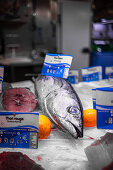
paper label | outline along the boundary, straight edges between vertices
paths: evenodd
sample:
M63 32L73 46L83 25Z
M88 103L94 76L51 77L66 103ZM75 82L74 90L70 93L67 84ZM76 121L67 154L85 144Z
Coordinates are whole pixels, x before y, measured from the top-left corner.
M15 129L11 128L13 129L5 130L1 129L0 132L0 148L26 148L37 149L38 147L38 131L35 131L31 129L27 128L13 128Z
M105 79L110 79L111 78L112 80L113 76L113 66L111 67L105 67Z
M92 95L93 105L93 109L96 109L96 89L92 89Z
M101 91L97 90L96 93L96 105L109 106L113 106L113 91Z
M40 74L45 75L57 77L64 78L66 79L68 76L72 60L73 56L69 55L57 54L51 54L47 53L45 58L42 70L42 73Z
M97 128L104 129L113 129L113 107L110 108L110 109L100 106L102 107L97 107Z
M113 129L113 88L112 86L110 87L106 87L93 89L93 108L97 110L97 128L104 129Z
M93 81L98 81L102 79L102 67L101 66L97 66L95 67L89 67L81 69L82 75L82 81L86 82Z
M5 129L9 128L22 127L22 128L24 127L28 127L33 128L38 130L38 122L39 114L37 113L31 113L15 112L0 112L0 129L3 128L7 128Z
M67 79L71 84L77 84L79 81L79 71L77 70L70 70L69 73L69 75Z
M37 149L38 147L38 132L39 114L37 113L32 113L14 112L0 112L0 147L3 148L28 148Z

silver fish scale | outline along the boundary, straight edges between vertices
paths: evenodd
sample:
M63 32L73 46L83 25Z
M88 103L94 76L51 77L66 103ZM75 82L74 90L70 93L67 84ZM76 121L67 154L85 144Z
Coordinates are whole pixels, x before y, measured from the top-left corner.
M83 117L82 106L78 97L72 86L64 79L59 78L50 76L41 76L36 78L35 84L38 100L40 108L43 112L47 113L49 117L55 124L57 126L64 131L68 131L70 134L76 138L84 136L83 135Z

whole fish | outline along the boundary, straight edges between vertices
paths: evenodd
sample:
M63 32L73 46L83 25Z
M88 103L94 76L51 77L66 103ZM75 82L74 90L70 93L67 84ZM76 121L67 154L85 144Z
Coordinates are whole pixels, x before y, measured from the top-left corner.
M35 86L36 94L38 99L38 103L41 110L48 115L51 120L59 129L63 131L67 131L73 136L76 138L81 137L83 137L83 112L82 105L79 98L77 94L69 82L64 79L56 77L39 75L35 80Z

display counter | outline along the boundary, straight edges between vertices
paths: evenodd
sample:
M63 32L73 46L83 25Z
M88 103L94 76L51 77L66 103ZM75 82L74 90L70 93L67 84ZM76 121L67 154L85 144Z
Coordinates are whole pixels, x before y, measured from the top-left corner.
M95 168L91 166L85 153L84 149L88 146L89 146L95 141L99 139L106 134L109 130L99 129L98 130L96 126L94 127L84 127L84 134L83 138L74 139L74 138L63 132L62 132L53 126L50 136L46 139L40 140L39 141L38 149L19 149L15 148L11 149L7 148L0 148L0 152L6 151L17 152L21 152L25 154L35 161L37 163L47 170L65 170L95 170ZM111 80L102 80L98 82L91 82L87 83L83 82L77 84L73 86L78 95L79 96L83 106L83 109L89 109L93 108L92 99L92 89L98 87L111 86L113 85L113 81ZM20 82L12 83L13 88L14 87L24 87L28 86L31 90L33 93L34 91L34 86L32 82L30 81L22 81ZM101 157L103 160L103 166L101 163L101 167L97 162L98 168L106 166L104 158L102 158L102 154ZM35 110L40 113L41 115L41 110Z

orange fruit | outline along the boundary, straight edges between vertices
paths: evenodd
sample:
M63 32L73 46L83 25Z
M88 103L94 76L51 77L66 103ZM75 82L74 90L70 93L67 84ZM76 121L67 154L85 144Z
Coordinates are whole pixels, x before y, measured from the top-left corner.
M50 136L51 130L51 121L50 121L48 117L47 119L47 117L43 115L39 115L39 127L38 138L40 139L44 139L48 138L49 134Z
M83 110L83 114L84 124L85 127L92 127L96 126L97 115L97 111L94 109L85 109L87 110Z

